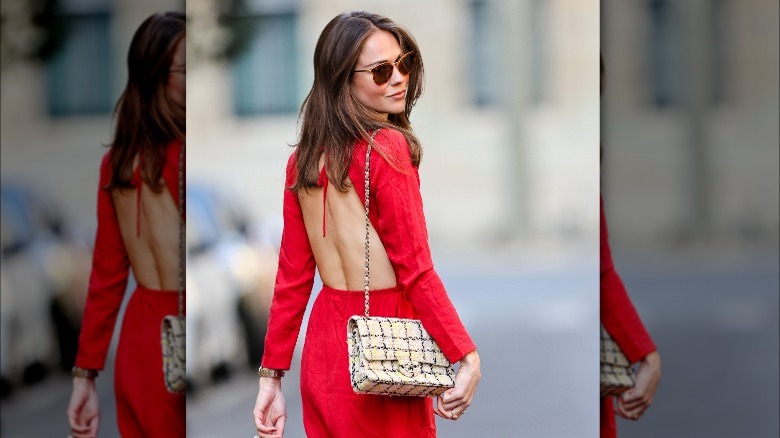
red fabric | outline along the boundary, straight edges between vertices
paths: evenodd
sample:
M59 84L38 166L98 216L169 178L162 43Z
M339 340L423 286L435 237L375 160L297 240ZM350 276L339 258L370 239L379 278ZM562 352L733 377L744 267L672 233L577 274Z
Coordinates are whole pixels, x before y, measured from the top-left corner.
M383 129L376 136L371 157L369 216L382 242L394 269L399 290L412 311L439 345L450 361L454 363L476 348L460 320L432 263L421 197L418 170L412 166L408 147L404 136L396 131ZM297 194L285 189L283 203L284 223L275 288L268 324L262 367L289 370L304 311L311 293L316 265L308 239ZM305 345L311 345L309 335L318 339L330 331L336 340L319 347L325 356L338 356L343 369L336 377L339 381L317 378L319 371L313 365L302 370L302 387L312 388L304 391L304 424L321 424L324 418L337 423L336 415L346 419L351 415L377 419L390 414L377 411L359 412L350 410L355 406L346 365L346 323L349 315L363 313L363 294L359 291L352 297L358 305L347 312L320 303L322 317L312 311ZM349 177L362 203L367 141L358 141L354 147ZM386 410L386 405L398 405L410 422L419 417L421 406L417 401L405 397L397 401L376 402ZM294 153L287 164L286 187L290 187L295 180L296 162ZM318 403L317 391L342 394L341 398L328 400L328 405ZM302 362L311 363L308 357L314 349L305 347ZM327 429L311 426L310 436L316 436L315 430L326 433ZM433 419L429 404L425 406L425 418ZM375 430L384 430L384 424L373 422ZM333 414L332 406L339 406L338 415ZM347 436L364 436L363 432Z
M350 382L346 336L347 321L352 315L364 313L364 297L362 291L345 291L325 287L318 295L312 308L305 340L301 364L301 388L304 425L308 438L327 437L370 437L415 438L436 436L435 421L431 399L418 397L393 397L359 394L353 392ZM415 313L399 288L371 291L370 304L372 315L414 318Z
M108 348L119 309L126 289L130 265L118 223L111 193L105 189L111 181L110 149L104 156L101 164L97 204L97 229L93 253L92 269L89 282L88 294L84 311L79 341L79 346L75 364L79 367L91 369L103 369ZM163 177L177 205L179 197L178 178L179 155L182 145L181 141L174 141L166 149L166 160L163 170Z
M170 436L183 438L185 431L185 399L183 395L169 396L165 388L162 373L162 354L160 342L161 321L164 315L178 314L178 296L164 291L152 291L140 285L129 302L124 318L117 352L115 375L115 395L117 399L117 414L120 433L126 437ZM105 189L111 180L110 151L102 158L97 205L97 228L88 293L82 321L76 366L91 369L103 369L116 320L126 289L130 265L118 223L111 193ZM168 145L162 175L176 203L179 199L178 168L182 142L176 141Z
M186 399L184 393L172 394L167 391L164 384L160 339L161 321L167 315L174 315L178 313L178 291L151 290L140 286L133 293L125 311L116 356L115 372L114 376L118 426L121 436L125 438L166 437L184 437L186 433Z
M476 348L462 324L433 265L428 244L428 238L419 186L419 173L412 165L406 140L400 132L384 129L376 135L374 150L371 156L370 189L371 194L369 216L383 244L395 271L397 281L426 329L437 342L450 361L456 362ZM267 330L262 366L274 369L289 369L302 318L311 293L316 265L306 232L297 194L285 189L283 204L284 223L275 288ZM349 174L353 187L363 187L367 141L359 141L354 148ZM293 185L296 170L295 153L288 162L285 188Z
M636 363L650 353L656 350L656 346L643 324L614 266L609 245L607 226L603 206L603 200L600 199L600 314L601 322L607 331L613 338L631 363ZM617 437L614 414L613 397L601 398L601 438Z

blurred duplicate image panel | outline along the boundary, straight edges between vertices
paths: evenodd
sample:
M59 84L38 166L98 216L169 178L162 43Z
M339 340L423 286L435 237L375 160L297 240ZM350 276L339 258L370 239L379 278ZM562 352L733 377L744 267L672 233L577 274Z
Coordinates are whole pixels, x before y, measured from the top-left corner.
M89 283L97 224L96 204L102 159L114 139L114 108L128 81L128 52L132 37L143 21L153 13L185 10L184 0L100 0L35 2L3 0L0 78L0 163L2 174L2 270L0 318L0 366L2 389L1 434L10 437L68 435L70 431L66 412L74 383L70 373L75 361ZM104 368L96 380L101 415L100 437L119 437L114 390L114 358L117 340L112 339ZM137 283L131 276L124 301L125 305ZM117 338L124 310L124 303L113 336Z
M473 404L458 423L436 419L441 436L597 436L598 432L598 194L599 187L598 2L589 1L526 1L482 0L461 2L259 1L188 0L188 61L190 65L188 104L188 379L188 436L255 435L252 412L257 394L257 369L262 357L269 309L272 302L283 226L282 211L286 164L300 133L298 113L314 79L312 60L318 35L332 18L344 11L361 9L385 15L411 31L425 60L425 90L410 118L424 149L420 175L430 245L437 270L483 361L482 379ZM282 379L288 412L286 435L304 436L299 385L301 352L309 314L307 309L290 370ZM314 291L322 284L316 277Z
M637 423L617 419L619 436L645 437L666 436L778 436L778 324L778 191L778 142L778 2L761 0L746 2L723 0L678 2L657 0L626 2L606 0L601 2L602 31L601 46L606 71L602 111L602 189L615 265L663 360L662 378L651 408Z

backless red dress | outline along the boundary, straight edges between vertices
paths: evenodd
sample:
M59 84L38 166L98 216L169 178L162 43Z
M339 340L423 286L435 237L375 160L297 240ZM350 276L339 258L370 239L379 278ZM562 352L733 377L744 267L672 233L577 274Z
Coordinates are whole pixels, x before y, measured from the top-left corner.
M124 314L115 363L115 393L119 433L125 438L144 437L185 437L186 414L184 394L171 394L165 389L162 367L162 353L160 339L161 323L164 316L178 314L178 294L176 290L155 291L138 284L129 301ZM93 255L93 261L75 365L82 368L103 369L114 326L126 289L130 264L118 223L111 193L104 188L110 183L110 150L104 157L101 164L97 206L98 225ZM181 141L175 141L166 146L166 159L163 170L163 177L178 206L179 200L179 156L182 146ZM141 186L140 175L137 170L133 180L140 202ZM136 232L144 232L139 227Z
M395 272L398 287L370 292L371 313L378 316L418 317L451 362L455 362L476 348L460 320L432 263L419 186L420 182L417 168L413 166L405 137L398 131L383 128L375 137L373 149L382 153L371 153L370 174L370 219L382 242ZM317 297L310 314L301 363L301 387L304 427L309 438L326 437L434 437L436 432L431 398L377 396L354 393L350 385L346 332L348 317L363 314L364 292L339 290L324 286ZM305 309L312 290L316 264L307 235L297 194L286 188L283 203L284 224L274 296L271 307L262 366L274 369L289 369ZM354 188L364 188L364 171L367 142L363 140L355 143L348 175ZM296 156L293 152L287 166L285 188L293 185L296 174ZM320 177L320 183L327 195L327 177ZM355 193L362 200L362 189Z

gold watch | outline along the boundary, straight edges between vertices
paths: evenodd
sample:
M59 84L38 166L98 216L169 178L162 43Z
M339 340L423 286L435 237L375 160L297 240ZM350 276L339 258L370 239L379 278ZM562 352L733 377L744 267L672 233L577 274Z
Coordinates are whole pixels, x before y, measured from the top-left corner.
M278 370L260 367L258 370L258 377L263 377L280 378L284 376L285 372L282 370Z

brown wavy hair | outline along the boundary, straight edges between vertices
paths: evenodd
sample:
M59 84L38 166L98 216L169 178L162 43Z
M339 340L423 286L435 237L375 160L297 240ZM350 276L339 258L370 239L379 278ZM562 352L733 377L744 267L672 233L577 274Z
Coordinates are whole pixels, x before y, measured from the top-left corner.
M165 148L170 141L184 138L186 126L186 108L172 100L166 92L169 73L177 44L185 37L185 14L178 12L165 12L152 15L143 22L134 34L127 57L128 77L126 86L114 109L116 122L113 141L110 145L111 149L110 165L112 170L111 180L107 189L130 187L133 171L133 159L139 154L141 175L144 182L156 192L162 190L161 177L165 159Z
M301 129L299 140L295 146L297 155L297 176L291 190L296 191L316 186L318 181L320 156L324 153L326 173L329 179L336 188L343 192L349 188L348 171L354 144L357 140L370 138L369 132L383 127L394 129L402 133L408 142L413 165L419 166L422 154L422 148L410 125L409 118L412 109L423 90L423 62L417 43L409 32L386 17L363 11L342 12L326 25L317 42L314 54L314 83L304 102L299 113ZM416 51L415 64L410 74L404 112L397 114L390 114L385 121L380 114L357 101L351 94L351 79L364 44L368 37L380 30L388 31L397 39L403 52Z

